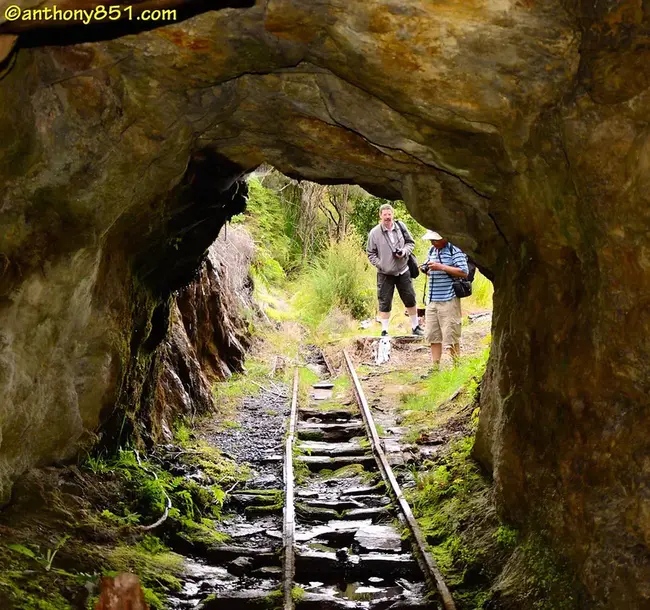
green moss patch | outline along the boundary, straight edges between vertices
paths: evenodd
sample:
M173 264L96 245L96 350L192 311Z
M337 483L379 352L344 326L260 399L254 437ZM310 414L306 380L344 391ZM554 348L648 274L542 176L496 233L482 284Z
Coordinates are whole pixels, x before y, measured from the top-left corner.
M168 446L149 456L125 448L108 457L89 457L81 466L29 472L16 486L13 502L0 513L0 532L4 541L0 548L0 606L20 610L62 610L94 607L101 577L127 571L137 574L141 581L147 602L153 610L165 608L167 595L180 589L183 576L183 558L172 549L196 552L227 540L218 525L228 489L247 478L248 473L215 449L191 438L192 434L179 428L176 436L185 442L181 445ZM157 522L153 531L143 528ZM278 499L261 492L260 497Z
M474 439L470 434L452 442L443 456L434 461L425 461L414 473L417 487L405 491L435 559L451 591L459 610L472 610L491 607L487 602L499 599L500 607L574 610L578 608L575 583L566 569L550 549L539 540L523 535L513 527L502 522L496 513L493 497L492 482L484 476L471 456ZM469 411L465 418L471 418Z

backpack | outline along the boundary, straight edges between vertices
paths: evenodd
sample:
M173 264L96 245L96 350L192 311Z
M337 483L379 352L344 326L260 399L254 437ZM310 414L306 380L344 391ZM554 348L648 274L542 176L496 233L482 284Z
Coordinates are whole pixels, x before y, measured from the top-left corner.
M452 276L452 287L457 298L464 298L470 296L472 293L472 283L476 273L477 266L475 261L470 256L466 255L468 267L468 274L467 278L463 278ZM453 251L454 245L450 242L448 242L449 250L449 254L453 256ZM426 291L426 281L424 289ZM423 303L424 301L424 291L423 293Z
M466 278L452 276L452 287L457 298L464 298L470 296L472 293L472 283L475 276L477 265L470 257L466 255L468 267L468 274ZM452 255L454 246L448 241L450 255Z

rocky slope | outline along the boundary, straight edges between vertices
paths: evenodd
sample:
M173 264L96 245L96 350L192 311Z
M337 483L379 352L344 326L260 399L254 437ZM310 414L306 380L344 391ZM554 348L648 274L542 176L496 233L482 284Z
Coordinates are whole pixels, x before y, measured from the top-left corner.
M518 523L544 531L575 567L598 608L642 608L649 602L648 425L650 298L649 214L650 8L642 1L519 0L349 3L270 0L252 7L208 12L179 23L138 32L136 23L21 33L17 52L8 56L0 86L0 253L0 384L2 388L0 470L5 498L11 481L28 467L69 457L111 412L148 412L154 399L151 389L170 310L169 294L189 282L226 217L240 210L244 202L237 178L263 161L290 175L328 182L357 182L380 196L403 197L414 215L470 251L496 282L493 342L476 453L495 475L502 513ZM0 30L7 34L22 28L5 22Z

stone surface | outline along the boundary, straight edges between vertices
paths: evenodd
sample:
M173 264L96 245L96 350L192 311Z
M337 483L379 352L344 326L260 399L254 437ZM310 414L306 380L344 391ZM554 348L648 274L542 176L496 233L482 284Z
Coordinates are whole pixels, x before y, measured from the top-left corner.
M242 304L251 305L252 287L249 280L248 269L255 247L246 232L235 228L230 230L227 239L222 235L210 248L196 280L178 293L172 306L170 330L160 349L161 369L159 373L153 413L162 430L168 429L178 414L191 415L208 412L215 407L211 387L215 381L226 379L242 369L245 352L250 340L244 318L239 314Z
M378 195L403 198L414 215L470 252L496 284L492 355L481 394L482 410L475 453L495 477L500 513L522 526L543 531L579 574L595 609L635 609L648 606L650 520L648 516L650 353L650 135L647 118L650 114L650 8L639 0L532 0L369 2L357 3L272 0L244 9L213 10L178 23L138 32L136 26L106 25L104 32L81 28L59 31L25 33L0 68L0 280L0 476L5 500L12 480L30 466L69 458L98 432L113 443L121 430L140 438L163 424L154 407L161 352L173 313L172 293L189 284L225 219L244 205L235 179L263 161L291 175L326 182L357 182ZM182 403L181 387L168 376L169 391ZM127 429L114 425L126 413Z
M402 541L400 533L392 526L382 525L371 525L359 529L355 536L355 540L359 545L360 549L364 551L376 551L401 552L402 548Z
M310 456L357 456L365 454L368 450L367 448L362 446L359 439L353 439L347 442L335 443L330 443L315 441L303 441L298 443L297 446L300 450Z
M338 423L331 423L325 424L319 423L299 422L297 426L297 432L298 438L308 440L317 439L327 441L346 441L364 434L363 422Z

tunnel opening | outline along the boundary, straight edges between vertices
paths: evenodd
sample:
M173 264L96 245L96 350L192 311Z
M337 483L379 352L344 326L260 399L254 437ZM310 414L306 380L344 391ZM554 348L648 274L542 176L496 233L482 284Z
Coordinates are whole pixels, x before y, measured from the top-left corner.
M480 388L480 414L474 454L493 476L496 511L507 523L544 536L576 572L585 596L567 593L567 603L605 609L646 607L649 557L646 534L648 349L648 135L647 14L627 3L481 3L465 7L368 3L345 12L330 3L282 2L218 4L250 8L202 13L172 26L133 31L128 23L112 31L71 29L69 43L45 32L24 36L17 47L4 33L0 46L11 55L0 66L1 201L0 206L0 382L5 398L0 405L0 497L4 503L31 467L73 460L102 435L112 446L124 431L136 441L124 468L139 468L136 453L173 438L175 416L210 411L213 382L243 370L249 320L223 314L236 308L210 288L211 310L191 279L237 284L235 302L250 301L253 288L247 275L225 272L253 250L244 238L225 262L238 228L232 224L196 271L229 210L204 208L194 179L237 208L231 189L240 177L266 161L290 177L322 183L357 184L379 197L404 200L412 215L470 253L496 288L490 360ZM271 293L264 315L281 319L288 313ZM252 266L268 279L282 272L268 258ZM345 306L360 313L367 304L353 291ZM215 182L199 170L209 165L214 150ZM338 331L349 318L331 316L327 323ZM507 546L512 537L506 528L496 538ZM450 483L442 470L432 488ZM203 378L189 373L191 359ZM219 322L198 331L207 318Z

